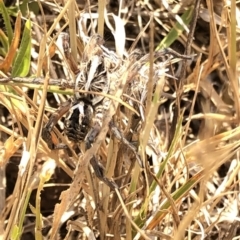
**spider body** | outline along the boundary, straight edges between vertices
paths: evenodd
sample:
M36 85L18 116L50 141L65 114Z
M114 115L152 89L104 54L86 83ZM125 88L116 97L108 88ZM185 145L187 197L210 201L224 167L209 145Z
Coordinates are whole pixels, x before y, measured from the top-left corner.
M105 112L109 106L109 100L104 99L99 103L93 106L92 102L85 98L81 98L74 100L70 99L59 107L57 111L52 114L49 120L45 126L42 131L42 136L45 141L50 149L57 149L66 148L66 145L62 144L54 144L53 138L52 131L57 122L64 114L69 113L65 120L65 129L64 131L68 139L76 143L85 141L86 149L91 148L91 145L95 140L97 136L101 129L104 116ZM104 176L104 170L101 164L97 160L95 156L90 159L90 163L95 171L96 176L104 182L112 189L118 188L115 182L109 179Z

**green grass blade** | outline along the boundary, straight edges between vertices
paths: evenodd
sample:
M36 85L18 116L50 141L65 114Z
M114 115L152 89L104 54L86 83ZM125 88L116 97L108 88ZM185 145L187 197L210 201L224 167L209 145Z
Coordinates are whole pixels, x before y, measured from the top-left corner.
M7 32L9 46L11 44L13 36L13 30L12 28L10 19L7 9L4 4L3 0L0 0L0 13L1 13L4 20L5 27Z
M159 179L161 177L167 163L170 157L173 156L174 152L176 151L176 147L178 144L182 134L182 126L183 116L180 116L180 118L177 124L176 131L173 140L171 144L167 155L165 159L162 163L158 172L156 175L157 178ZM155 189L157 185L156 181L154 179L150 187L150 193L152 193Z
M21 233L18 226L16 225L14 225L13 230L12 230L10 239L13 240L18 240L20 238L21 234Z
M29 13L29 5L28 7L29 3L29 0L23 0L21 4L19 6L21 12L24 17L28 17Z
M175 134L167 155L165 159L161 165L157 174L156 175L157 178L160 178L170 157L174 154L175 150L180 138L181 138L182 130L181 132L182 126L182 124L183 116L180 116L180 118L178 122ZM134 221L140 228L145 224L146 216L146 209L148 204L150 200L151 199L147 198L146 199L138 215ZM155 189L157 185L157 184L155 180L154 179L151 185L150 184L149 192L149 196L151 196L151 194ZM136 235L136 232L135 233Z
M172 198L174 201L176 203L180 201L202 178L203 177L203 173L201 172L199 172L191 178L187 180L187 182L180 187L172 194ZM166 200L166 201L158 210L146 227L146 230L154 229L165 216L169 213L169 209L171 208L171 202L168 200Z
M0 55L4 57L5 57L9 46L8 42L8 38L4 32L0 29L0 43L2 44L3 48L1 48L2 53L4 53L4 55Z
M161 42L156 49L157 50L163 49L168 47L181 35L184 30L184 28L181 24L177 22L174 27L173 27L169 33ZM189 25L190 22L192 18L193 7L192 7L188 9L187 9L181 17L182 20L185 25Z
M26 20L28 21L26 22L20 47L17 55L15 59L12 71L12 77L24 77L29 73L31 56L31 22L30 20Z

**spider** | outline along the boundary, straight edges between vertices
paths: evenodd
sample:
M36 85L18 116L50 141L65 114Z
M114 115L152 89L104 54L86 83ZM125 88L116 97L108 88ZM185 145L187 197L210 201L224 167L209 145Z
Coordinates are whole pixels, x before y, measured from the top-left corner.
M103 40L99 35L93 35L85 49L83 56L83 61L80 67L80 72L77 77L75 85L75 93L73 98L66 101L50 116L49 120L44 127L42 131L42 137L51 150L56 149L66 148L65 144L54 144L52 132L58 121L66 114L68 114L65 119L65 127L64 131L69 140L77 143L85 141L86 149L89 149L96 138L101 128L105 112L106 112L109 106L109 99L100 95L88 94L80 94L78 90L82 90L94 92L100 92L107 93L109 89L108 77L106 75L106 66L110 61L112 67L116 68L118 63L117 62L118 58L112 53L102 46ZM103 167L94 157L90 161L97 177L108 185L112 189L117 188L117 185L111 180L105 177ZM140 160L135 147L124 138L119 130L114 126L113 121L109 127L117 138L127 145L136 155L140 163Z
M77 143L85 141L86 145L86 149L90 148L100 130L104 114L103 113L103 106L101 105L93 106L90 100L86 98L74 99L76 100L71 99L64 103L50 116L49 120L43 129L42 134L43 139L45 140L49 148L53 150L56 149L66 148L65 144L59 144L55 145L53 141L51 132L59 119L65 114L68 113L68 115L65 120L65 127L64 131L69 140ZM104 170L102 165L94 157L90 162L94 170L97 177L108 185L112 189L118 187L113 181L109 179L104 176Z

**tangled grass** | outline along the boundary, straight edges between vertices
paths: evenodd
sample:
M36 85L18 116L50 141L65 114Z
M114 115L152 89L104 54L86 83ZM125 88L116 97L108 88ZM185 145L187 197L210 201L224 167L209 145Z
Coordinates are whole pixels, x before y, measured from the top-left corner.
M122 1L116 2L68 1L64 4L53 1L33 2L21 5L21 14L1 1L1 12L6 32L1 33L0 66L1 86L0 99L1 107L0 134L2 142L0 160L1 173L0 204L0 239L238 239L239 233L239 133L239 77L238 60L239 23L238 19L239 7L234 0L230 3L208 0L197 5L201 1L168 1ZM91 148L85 152L84 143L78 144L78 152L75 143L70 142L64 134L64 115L54 127L54 141L66 144L70 148L66 150L50 150L41 137L42 129L55 109L74 95L74 83L86 50L85 39L95 33L104 36L104 46L121 59L121 66L114 73L117 77L111 81L115 91L101 94L112 101L105 115L101 130ZM119 188L112 189L97 178L89 163L93 155L105 167L104 176L115 181ZM109 131L109 123L112 119L125 139L133 145L142 162L141 167L134 152L122 141ZM169 47L178 52L178 56L167 53L156 59L156 53ZM60 35L65 32L69 32L69 39L59 43ZM67 56L64 51L69 44L71 51ZM11 32L12 22L15 22L15 30ZM183 54L191 59L181 59ZM24 28L20 25L28 19ZM11 43L5 45L4 39ZM25 44L19 44L21 38ZM18 49L18 57L14 56Z

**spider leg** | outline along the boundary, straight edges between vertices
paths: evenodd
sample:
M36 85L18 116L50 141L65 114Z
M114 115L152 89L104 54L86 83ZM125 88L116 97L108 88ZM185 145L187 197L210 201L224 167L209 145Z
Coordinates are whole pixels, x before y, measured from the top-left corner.
M104 176L104 169L102 165L98 162L95 156L93 156L90 160L90 164L91 164L94 170L96 176L108 186L112 189L118 188L117 184L112 180ZM101 124L97 124L96 122L95 127L92 128L86 138L86 149L89 149L96 138L100 130Z
M113 121L112 120L109 124L110 129L116 138L123 143L129 148L130 148L135 155L137 159L138 163L140 167L143 167L143 164L141 159L138 153L137 154L137 150L136 147L129 142L122 134L120 130L114 125Z
M86 149L90 149L92 144L95 140L101 129L104 116L104 114L109 105L109 100L105 101L103 101L103 104L95 106L95 116L92 122L92 127L88 133L85 139L86 147ZM97 160L95 156L94 156L90 159L90 163L94 170L96 176L108 186L112 189L114 189L118 188L117 184L112 180L104 176L104 169L102 165Z
M53 150L54 149L66 148L65 145L61 144L57 145L54 143L54 138L52 132L54 127L58 121L60 119L61 119L64 114L67 113L72 106L72 101L70 98L69 100L65 102L50 116L49 120L42 130L42 137L43 139L47 144L49 148L49 149Z
M104 169L102 165L98 162L95 156L93 156L90 160L90 164L91 164L94 170L96 176L108 186L112 189L114 190L116 188L118 189L119 188L117 184L112 180L104 176Z
M99 105L95 106L95 115L92 121L92 126L85 139L86 145L86 149L92 148L91 147L92 143L94 142L101 129L103 121L104 115L106 112L108 108L109 104L109 100L104 99L102 104L97 104Z

